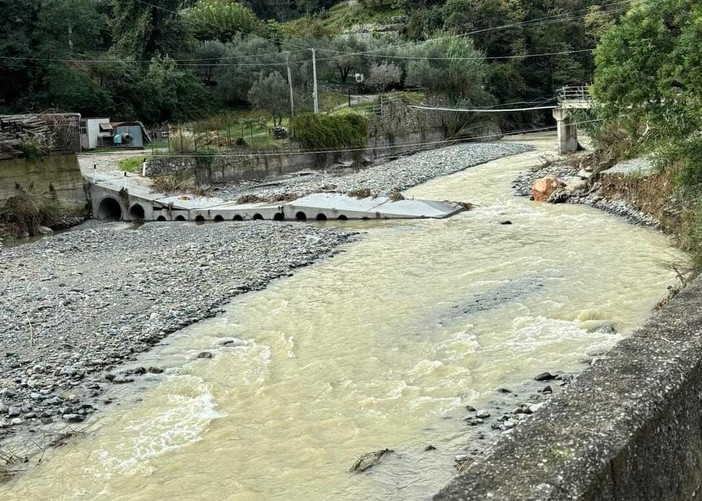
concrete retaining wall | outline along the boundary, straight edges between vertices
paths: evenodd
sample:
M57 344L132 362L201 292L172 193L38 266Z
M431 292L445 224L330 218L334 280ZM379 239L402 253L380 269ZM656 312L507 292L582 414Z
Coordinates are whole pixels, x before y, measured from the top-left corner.
M562 394L552 400L531 420L518 427L512 436L502 440L486 458L476 463L434 497L438 500L595 500L638 501L689 500L699 495L702 484L702 330L702 281L698 279L651 319L631 337L623 341L586 371Z
M188 156L156 158L147 160L146 174L150 177L185 173L196 177L200 183L218 183L265 178L271 176L282 175L308 169L323 168L341 160L343 155L333 154L305 154L301 153L279 154L262 154L247 156L233 153L229 156Z
M58 200L68 215L74 215L81 214L85 211L87 198L82 177L76 155L63 155L49 156L41 160L32 160L20 159L0 161L0 204L17 193L17 185L25 190L44 195L48 195L51 190L55 191Z
M436 147L445 137L443 129L405 134L399 138L389 135L375 137L369 140L367 151L362 152L330 153L301 153L244 155L240 154L204 156L179 156L147 159L146 175L152 177L167 174L171 175L183 173L195 176L200 183L219 183L258 179L313 169L324 169L341 162L353 161L363 157L373 159Z

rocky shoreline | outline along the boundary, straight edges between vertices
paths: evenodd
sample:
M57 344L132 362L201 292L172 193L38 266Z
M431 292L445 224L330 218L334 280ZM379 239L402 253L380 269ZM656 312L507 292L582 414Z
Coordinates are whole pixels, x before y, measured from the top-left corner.
M592 170L578 169L565 163L556 163L528 171L522 172L512 184L516 196L532 196L532 188L539 179L552 178L562 182L563 186L556 189L555 193L551 193L547 201L551 203L566 203L587 205L623 218L632 224L646 226L657 227L659 223L654 217L629 205L623 200L615 200L605 197L600 191L601 186L597 181L591 182ZM630 161L621 166L615 166L599 175L638 173L649 171L652 167L647 160L639 160L635 163Z
M53 423L79 423L101 406L101 394L113 385L132 382L135 374L120 369L121 364L131 361L172 332L219 313L226 302L236 295L263 288L275 278L290 275L292 270L333 255L338 246L354 238L352 232L297 224L258 222L197 225L187 223L151 224L135 228L123 223L107 223L68 232L27 245L0 249L0 337L3 341L0 355L0 440ZM161 368L153 367L147 371L159 372Z
M213 189L213 195L227 199L236 199L242 197L266 201L290 200L316 192L331 192L391 196L435 178L455 173L477 165L508 156L524 153L532 150L532 146L516 143L466 143L408 155L382 164L351 172L345 167L323 171L312 171L298 174L274 181L255 181L224 184Z
M106 404L105 391L133 381L142 374L162 372L160 367L126 369L142 353L173 332L222 312L222 306L235 295L263 288L275 278L290 275L293 269L333 255L339 245L354 239L354 233L308 225L265 222L195 225L187 223L151 224L135 227L126 223L100 223L91 220L67 232L24 245L0 247L0 452L6 450L7 461L25 461L28 456L65 438L65 432ZM254 193L258 197L298 196L315 191L339 191L367 190L374 194L389 194L498 158L530 151L530 146L510 143L502 144L464 144L421 153L352 173L343 169L311 176L297 176L272 184L225 187L219 195L237 196ZM30 436L43 438L19 455L2 446L29 440Z
M497 389L493 397L484 404L477 407L466 405L466 413L462 418L467 427L466 437L468 441L462 450L457 451L455 458L455 466L459 472L463 471L475 461L487 453L490 448L503 436L511 434L518 426L535 416L537 411L547 404L552 397L559 394L577 377L577 373L555 372L557 373L543 372L531 379L513 387L502 387ZM592 359L588 358L582 363L592 363Z

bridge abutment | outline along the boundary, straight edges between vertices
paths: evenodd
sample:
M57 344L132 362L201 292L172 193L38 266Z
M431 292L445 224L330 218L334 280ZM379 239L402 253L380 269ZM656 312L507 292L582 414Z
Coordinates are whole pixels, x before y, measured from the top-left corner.
M568 110L563 108L557 108L553 110L553 116L556 120L557 124L558 146L558 153L561 155L576 152L578 148L578 142L577 125L569 114Z

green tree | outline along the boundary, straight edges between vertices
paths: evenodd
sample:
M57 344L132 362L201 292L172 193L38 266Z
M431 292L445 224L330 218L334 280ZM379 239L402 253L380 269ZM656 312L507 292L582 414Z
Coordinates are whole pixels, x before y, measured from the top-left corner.
M448 0L443 8L444 27L450 32L456 34L471 33L475 44L478 49L482 50L489 56L502 56L512 54L522 36L522 28L517 24L525 19L526 11L523 0Z
M225 102L233 104L242 104L247 102L248 92L254 83L262 76L266 76L277 68L285 68L285 59L274 42L256 37L246 37L239 35L226 45L226 52L222 59L227 61L227 65L218 67L215 77L217 84L218 93Z
M596 52L596 69L593 90L600 107L601 116L608 120L618 120L628 124L630 133L636 136L647 130L647 137L653 140L645 145L663 152L669 161L683 163L682 180L687 185L702 185L702 140L699 133L702 127L702 6L699 2L688 0L661 0L656 2L639 0L617 26L604 36Z
M210 109L208 98L204 85L190 72L179 68L173 60L167 57L153 57L146 73L135 90L136 95L137 113L149 123L168 121L181 121L193 119L207 114Z
M168 55L176 54L183 49L183 42L186 38L186 28L182 19L178 12L182 4L182 0L151 0L147 2L139 0L112 0L112 14L109 24L114 42L113 50L122 57L132 57L137 60L148 59L157 53Z
M258 33L264 30L264 24L259 20L251 9L232 0L200 0L193 6L184 10L182 14L188 28L195 38L206 41L212 41L229 42L238 34Z
M35 109L54 107L71 110L72 95L81 102L74 108L78 111L85 111L104 103L104 97L90 81L86 67L72 63L68 60L89 57L99 49L100 17L98 13L98 3L94 0L58 0L50 2L39 2L27 0L0 3L0 53L3 57L0 61L0 104L17 109Z
M407 66L406 84L425 88L431 92L447 96L451 103L469 103L473 105L479 105L491 102L493 98L484 90L486 74L486 67L483 55L475 49L471 41L460 37L450 37L429 41L409 49L408 53L413 59Z
M289 84L277 70L266 76L260 76L248 92L248 99L251 104L270 113L274 120L274 123L282 124L283 117L289 114Z
M333 66L337 69L341 83L346 83L352 71L362 72L366 67L366 59L362 53L366 52L370 49L369 40L355 35L349 36L342 36L332 39L330 46L332 56Z
M216 76L218 69L225 60L224 58L227 52L226 46L219 42L213 42L209 41L197 45L191 54L192 58L196 60L196 65L194 69L195 73L203 82L206 86L211 87L217 85Z

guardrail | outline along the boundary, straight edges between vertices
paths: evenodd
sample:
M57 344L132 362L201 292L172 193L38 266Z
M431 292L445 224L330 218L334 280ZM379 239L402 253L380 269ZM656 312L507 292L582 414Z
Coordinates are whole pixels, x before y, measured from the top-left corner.
M592 101L592 98L588 91L588 88L584 86L565 86L558 90L557 95L558 102L571 101Z

